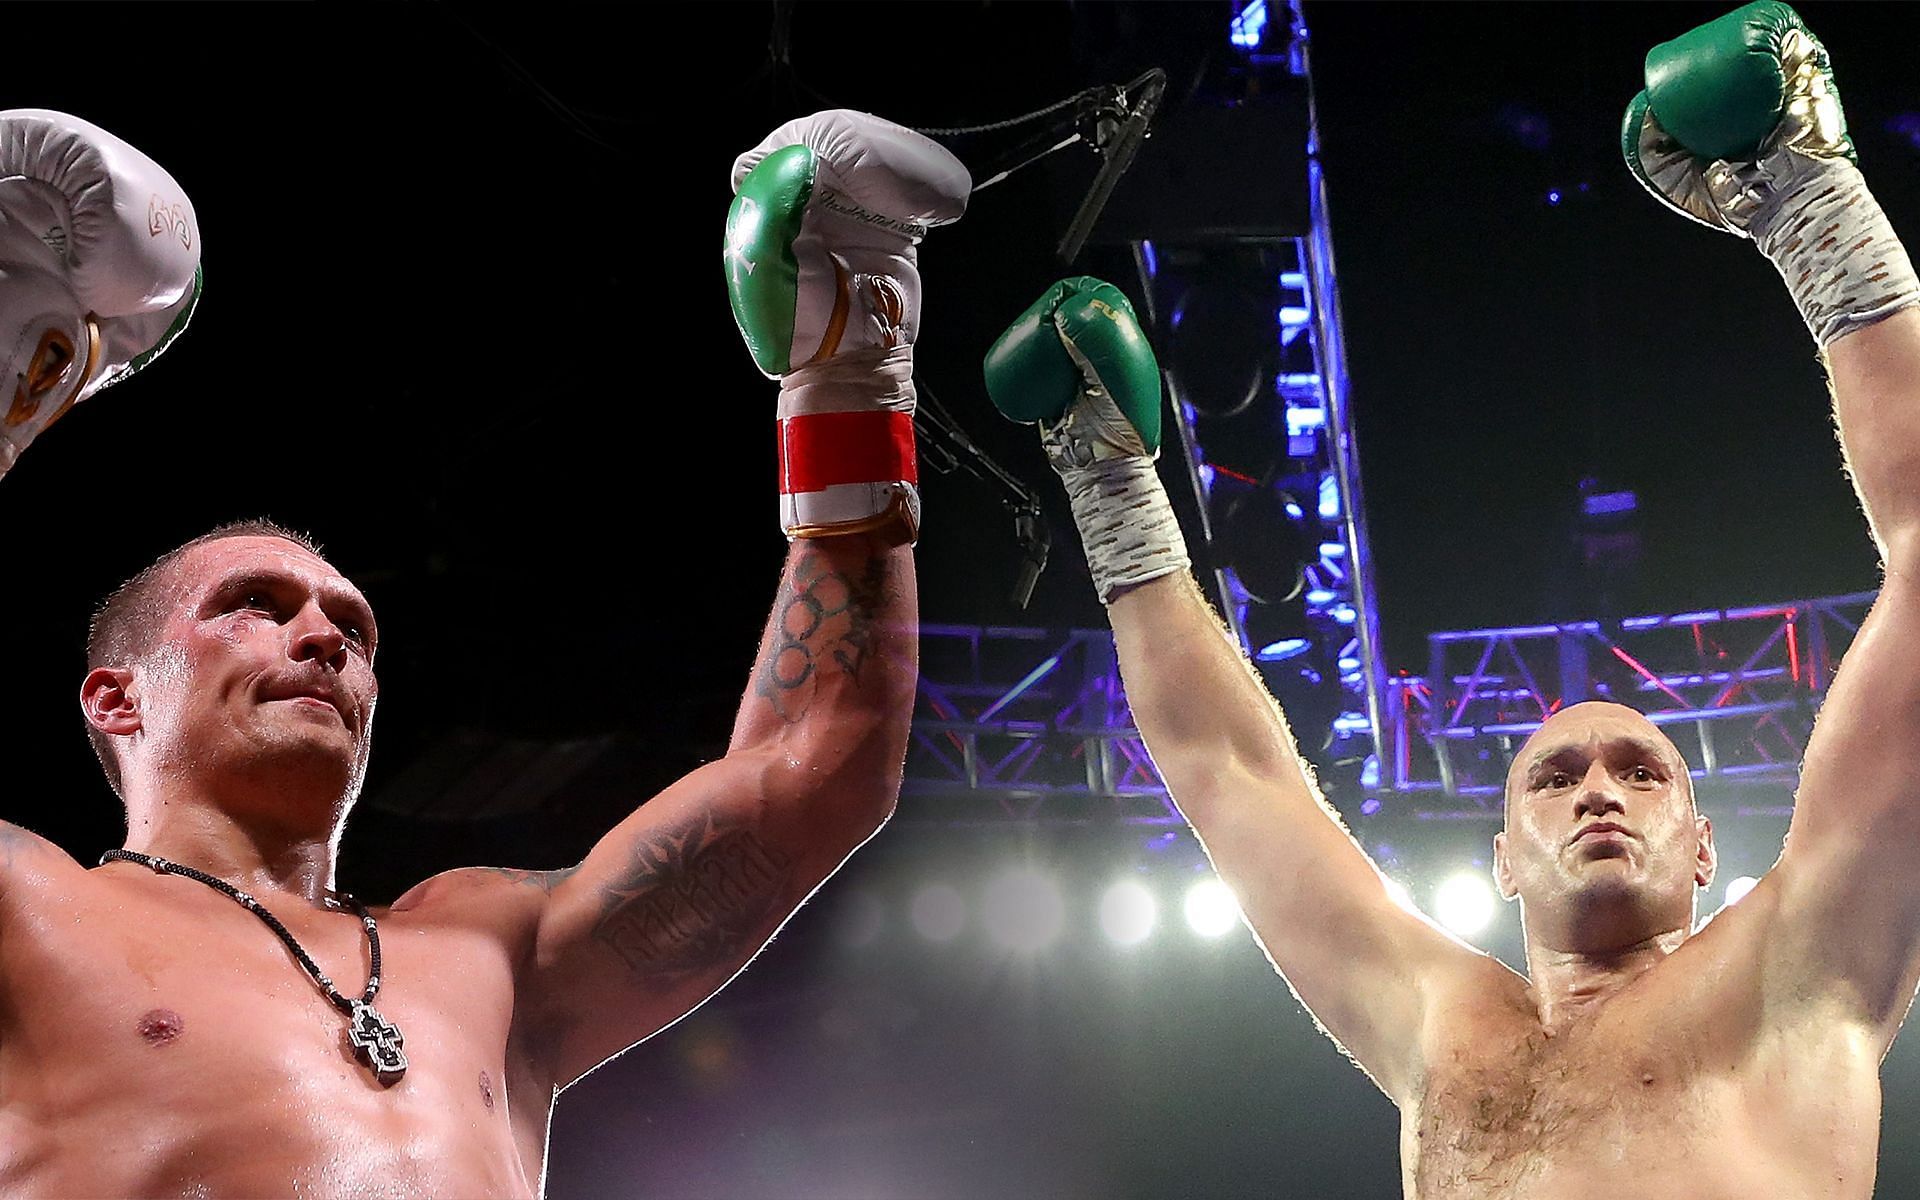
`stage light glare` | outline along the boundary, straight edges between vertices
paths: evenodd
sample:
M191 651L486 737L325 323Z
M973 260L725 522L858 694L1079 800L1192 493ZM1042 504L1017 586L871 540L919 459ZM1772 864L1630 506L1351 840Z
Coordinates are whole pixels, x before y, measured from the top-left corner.
M963 930L966 920L966 907L963 899L957 889L945 884L931 884L919 890L912 901L910 913L912 923L921 936L932 942L943 943L953 940Z
M982 920L987 931L997 944L1019 951L1032 952L1045 948L1059 936L1064 926L1064 905L1058 886L1049 878L1029 868L1016 868L999 876L988 885L983 901Z
M1487 880L1475 872L1461 872L1446 879L1434 893L1434 914L1443 926L1461 936L1471 936L1484 930L1491 922L1495 912L1495 898Z
M1121 946L1138 945L1150 936L1157 922L1157 905L1153 893L1138 881L1124 880L1108 888L1101 901L1099 915L1101 927L1110 941Z
M1388 894L1395 904L1408 912L1419 913L1408 886L1396 879L1388 877L1384 881Z
M1187 923L1194 932L1205 938L1217 938L1229 932L1239 921L1239 909L1236 901L1229 889L1217 879L1209 878L1193 885L1186 893L1183 909Z
M1730 879L1726 886L1724 904L1730 906L1746 896L1758 882L1758 878L1744 875Z

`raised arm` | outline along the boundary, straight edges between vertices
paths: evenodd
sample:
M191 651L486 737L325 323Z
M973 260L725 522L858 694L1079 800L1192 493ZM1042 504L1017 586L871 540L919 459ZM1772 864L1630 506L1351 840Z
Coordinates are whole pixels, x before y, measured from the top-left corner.
M1870 1026L1883 1050L1891 1044L1920 983L1920 894L1911 877L1920 857L1920 308L1909 307L1872 326L1841 336L1828 349L1836 409L1844 450L1885 566L1881 592L1836 675L1809 742L1787 844L1778 867L1781 912L1798 934L1785 944L1805 947L1807 968L1839 989L1838 1000Z
M1623 141L1630 165L1658 198L1705 224L1752 239L1777 267L1828 362L1843 451L1886 571L1882 592L1839 669L1810 739L1785 851L1775 869L1755 891L1772 995L1780 1004L1811 1004L1862 1024L1885 1050L1903 1019L1920 977L1920 892L1910 880L1920 853L1920 308L1920 291L1911 264L1855 163L1826 51L1787 5L1765 1L1749 5L1654 49L1647 58L1648 89L1630 105Z
M1196 588L1180 536L1152 463L1159 441L1160 387L1157 366L1124 296L1109 284L1081 277L1055 286L1007 331L987 359L988 388L996 404L1014 419L1039 421L1049 457L1064 478L1100 596L1107 604L1132 715L1171 794L1197 833L1271 959L1315 1017L1393 1099L1402 1102L1419 1074L1418 1038L1427 1001L1439 984L1482 970L1501 970L1393 902L1382 877L1322 798L1279 710Z
M655 796L603 838L575 870L533 879L545 887L518 1005L517 1023L559 1087L691 1010L736 974L819 884L885 821L897 797L916 679L915 594L911 551L872 533L798 541L791 552L727 754Z
M887 818L897 797L916 681L915 590L909 545L917 532L919 504L914 467L912 351L921 306L915 247L929 227L959 219L971 186L964 169L945 149L907 130L864 114L836 110L789 122L736 162L723 259L735 318L761 370L779 381L780 511L793 547L727 753L649 801L598 844L575 871L544 877L516 1001L516 1028L528 1058L559 1087L686 1013L735 974L815 888ZM688 603L690 589L678 587L660 603Z

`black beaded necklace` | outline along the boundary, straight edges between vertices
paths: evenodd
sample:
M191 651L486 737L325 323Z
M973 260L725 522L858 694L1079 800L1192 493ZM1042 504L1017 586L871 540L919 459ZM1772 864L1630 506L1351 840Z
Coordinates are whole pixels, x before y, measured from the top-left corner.
M161 874L174 874L193 879L225 894L259 917L281 940L332 1003L349 1018L348 1035L358 1057L382 1085L391 1085L401 1078L409 1066L400 1029L372 1007L381 985L381 951L376 922L371 913L351 895L339 894L325 898L329 908L349 910L360 918L370 943L370 975L363 995L357 1000L342 994L282 923L253 896L210 874L161 858L123 849L112 849L103 854L100 865L115 861L135 862Z

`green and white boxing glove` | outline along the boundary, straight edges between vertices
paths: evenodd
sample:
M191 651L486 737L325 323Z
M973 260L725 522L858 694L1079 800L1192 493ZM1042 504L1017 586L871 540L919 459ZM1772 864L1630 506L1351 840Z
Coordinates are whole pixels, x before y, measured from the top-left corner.
M1920 301L1920 289L1911 262L1861 176L1826 50L1791 7L1773 0L1758 0L1650 50L1645 60L1645 89L1628 105L1621 145L1630 169L1657 198L1694 220L1754 241L1780 271L1812 333L1821 345Z
M778 428L781 523L789 538L880 531L896 542L911 542L918 532L919 508L913 429L912 349L922 313L916 246L931 228L957 220L963 214L972 185L964 165L938 144L910 130L865 113L833 109L786 123L736 160L731 178L736 193L727 217L724 264L735 321L762 372L781 381Z
M1161 437L1161 381L1156 359L1125 295L1108 283L1084 275L1055 283L996 340L983 363L987 390L997 409L1014 421L1038 424L1047 457L1065 482L1100 600L1109 603L1120 589L1187 568L1190 558L1155 468Z
M148 156L107 131L66 113L17 108L0 113L0 475L4 475L27 446L79 401L135 373L161 354L188 323L201 292L200 233L191 203L172 176Z

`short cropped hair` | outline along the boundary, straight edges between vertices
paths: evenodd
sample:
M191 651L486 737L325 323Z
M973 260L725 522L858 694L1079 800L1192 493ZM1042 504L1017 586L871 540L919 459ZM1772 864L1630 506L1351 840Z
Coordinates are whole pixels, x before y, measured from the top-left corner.
M320 546L309 536L263 517L225 523L170 550L112 591L92 614L86 646L86 666L89 673L100 667L125 665L142 659L152 650L165 617L177 564L191 550L207 543L238 537L272 537L290 542L321 558ZM111 736L88 724L87 731L92 747L115 794L123 796L121 772Z

